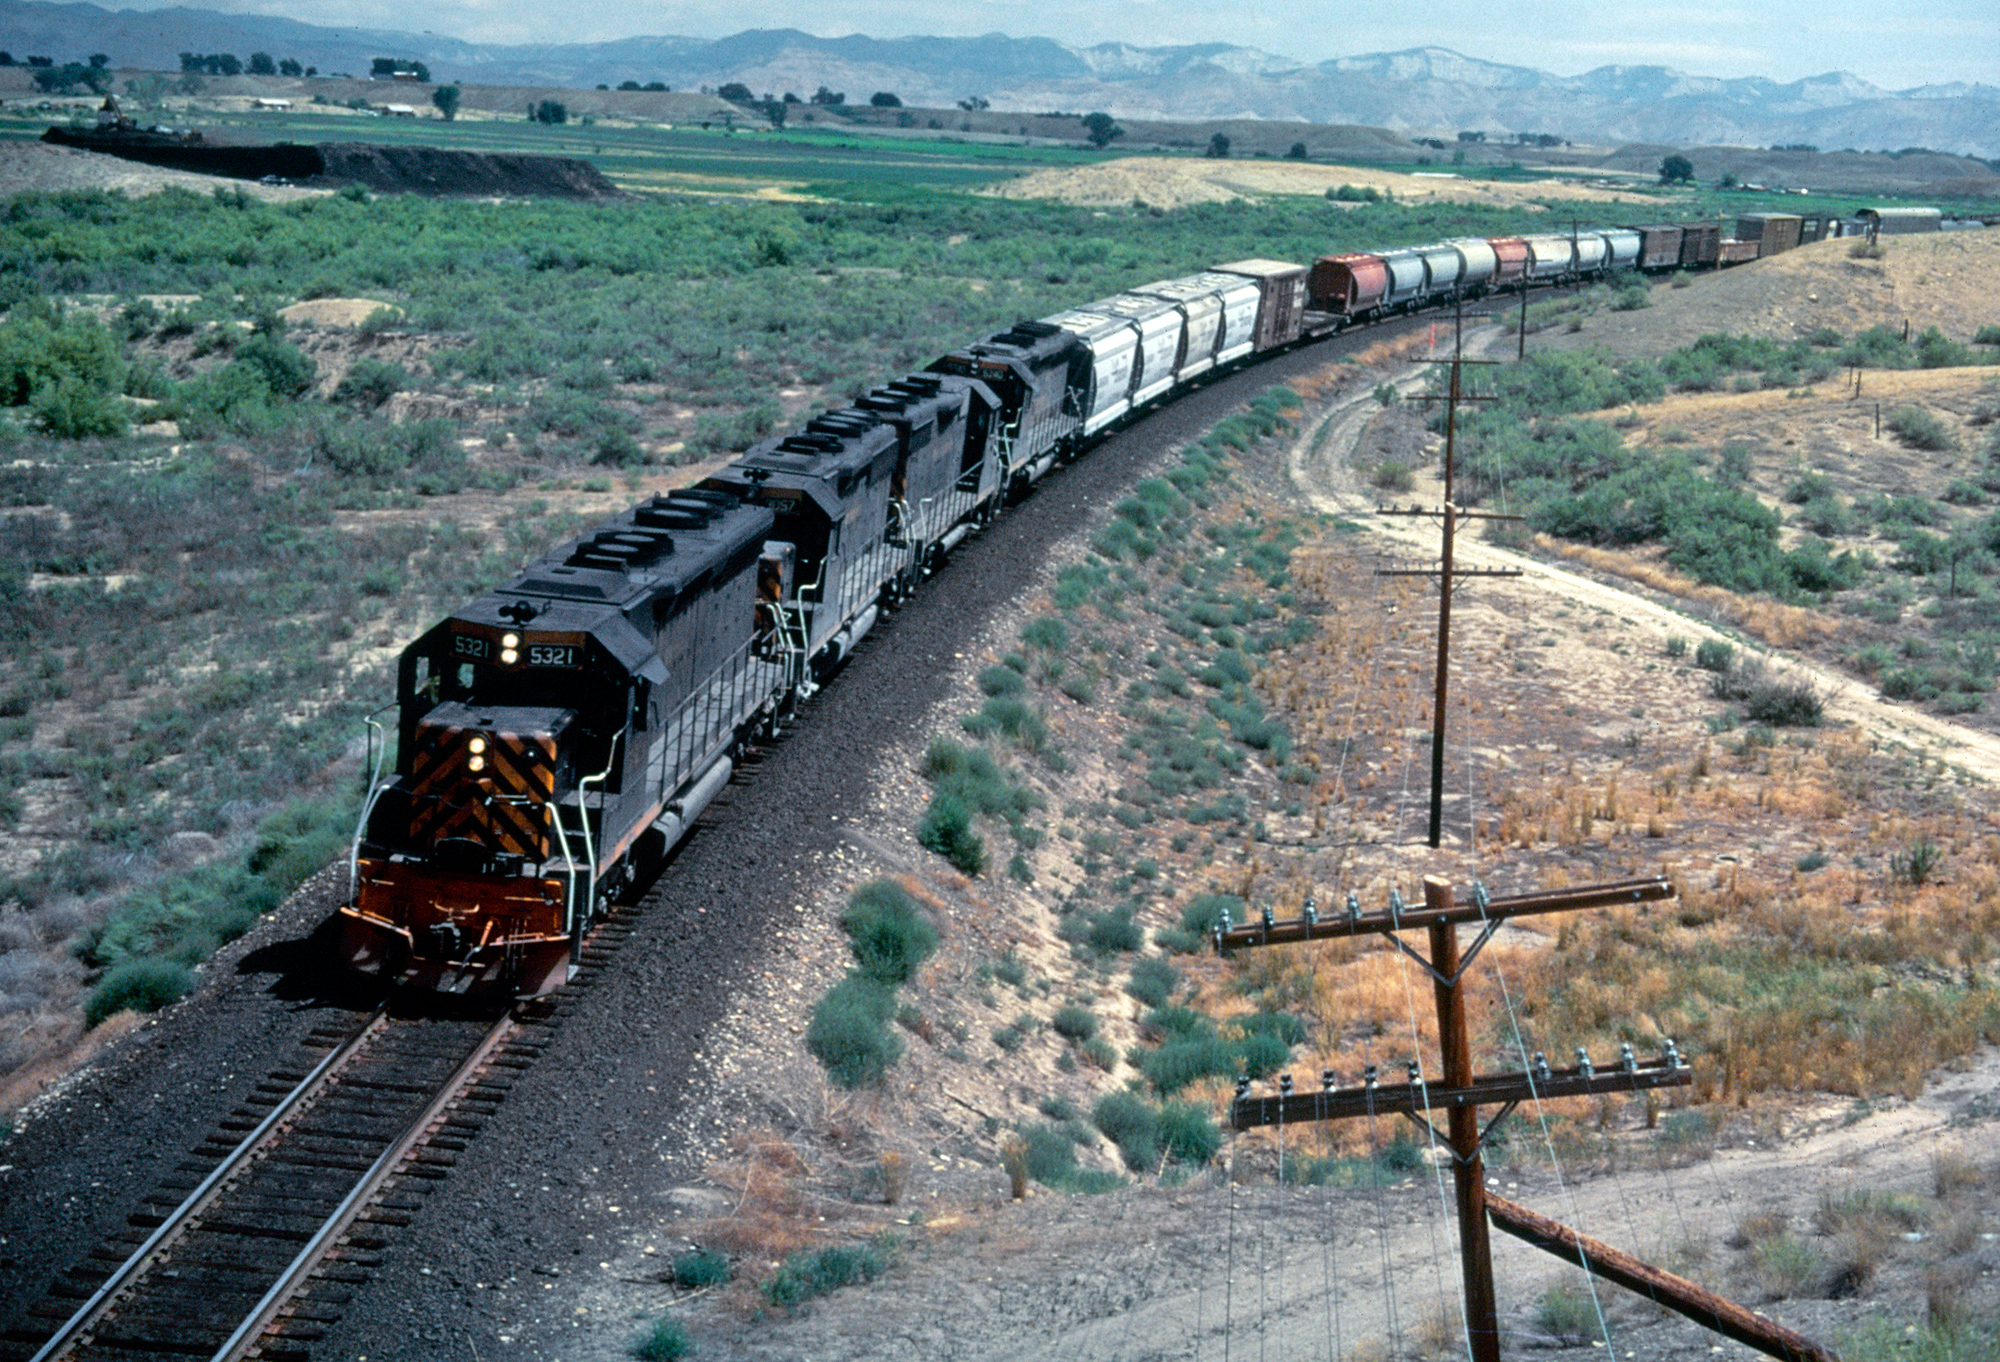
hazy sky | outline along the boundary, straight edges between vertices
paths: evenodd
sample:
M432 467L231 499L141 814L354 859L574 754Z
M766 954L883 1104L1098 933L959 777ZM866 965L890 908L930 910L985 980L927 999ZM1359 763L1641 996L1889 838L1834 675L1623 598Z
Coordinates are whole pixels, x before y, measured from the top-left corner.
M795 28L823 36L975 35L1045 36L1080 44L1116 41L1149 46L1221 40L1307 61L1435 44L1470 56L1570 75L1605 64L1666 65L1691 74L1726 77L1764 75L1785 81L1842 69L1890 89L1950 81L2000 82L2000 2L1989 0L1695 0L1622 4L1565 0L1510 5L1489 0L1316 0L1218 6L1175 0L988 0L960 7L923 0L690 0L668 6L584 0L434 0L419 8L401 0L186 0L200 8L279 15L314 24L429 31L475 41L513 43L597 41L639 35L722 36L749 28ZM156 8L178 0L98 0L107 8Z

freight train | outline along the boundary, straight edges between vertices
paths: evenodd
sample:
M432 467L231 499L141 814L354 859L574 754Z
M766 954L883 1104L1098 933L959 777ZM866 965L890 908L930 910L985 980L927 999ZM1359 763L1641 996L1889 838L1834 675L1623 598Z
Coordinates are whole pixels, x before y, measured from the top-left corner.
M654 496L552 551L430 629L400 655L391 771L377 758L350 862L349 896L338 914L342 954L351 966L394 984L447 993L541 994L563 984L588 927L615 895L683 836L730 777L744 745L775 730L850 655L884 610L909 595L953 548L1049 471L1134 415L1226 370L1349 326L1452 301L1639 271L1723 263L1725 244L1714 224L1693 224L1456 241L1293 264L1252 258L1131 289L977 341L748 451L699 485Z

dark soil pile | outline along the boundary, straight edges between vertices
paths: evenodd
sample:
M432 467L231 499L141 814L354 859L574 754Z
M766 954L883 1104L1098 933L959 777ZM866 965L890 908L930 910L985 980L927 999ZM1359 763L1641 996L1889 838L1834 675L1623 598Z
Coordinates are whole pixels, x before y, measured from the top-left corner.
M317 146L324 166L312 183L329 185L359 184L384 193L410 193L442 197L545 197L590 200L621 198L623 194L593 166L573 158L538 155L455 151L429 147L336 143Z
M44 136L45 142L88 150L168 169L251 180L284 181L324 189L356 184L383 193L407 193L438 197L542 197L596 201L624 197L596 168L578 159L540 155L457 151L424 146L390 146L358 143L284 144L273 146L217 145L198 138L173 138L139 131L76 134L52 127Z

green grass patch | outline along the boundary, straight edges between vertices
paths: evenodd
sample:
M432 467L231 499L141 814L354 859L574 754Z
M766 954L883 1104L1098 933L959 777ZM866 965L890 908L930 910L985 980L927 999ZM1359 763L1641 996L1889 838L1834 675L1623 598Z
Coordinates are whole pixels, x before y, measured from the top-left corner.
M771 1305L791 1308L849 1285L871 1281L886 1271L893 1261L895 1242L886 1236L866 1245L836 1246L790 1254L775 1273L761 1284L761 1292Z
M187 995L195 985L192 970L183 963L154 958L129 960L108 969L86 1001L84 1015L86 1027L94 1027L120 1011L155 1012Z
M893 881L875 880L856 888L841 919L857 964L816 1003L806 1034L807 1049L819 1060L835 1083L850 1089L878 1082L903 1054L904 1044L891 1025L897 1013L896 991L938 947L938 932L909 893Z
M692 1355L695 1346L684 1325L670 1316L662 1316L644 1329L633 1339L629 1347L630 1354L642 1362L673 1362Z

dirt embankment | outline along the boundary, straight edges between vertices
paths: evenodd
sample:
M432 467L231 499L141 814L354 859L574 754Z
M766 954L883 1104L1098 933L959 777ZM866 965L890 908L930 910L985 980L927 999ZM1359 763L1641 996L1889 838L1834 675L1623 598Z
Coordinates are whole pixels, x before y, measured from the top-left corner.
M1932 325L1962 343L2000 318L1995 296L2000 290L2000 228L1882 238L1879 257L1857 254L1858 238L1822 241L1729 270L1714 280L1689 281L1700 286L1653 288L1647 307L1632 311L1597 310L1531 337L1534 348L1602 347L1626 357L1658 356L1686 346L1709 333L1749 334L1790 341L1829 327L1849 337L1875 325L1910 326L1913 335Z

